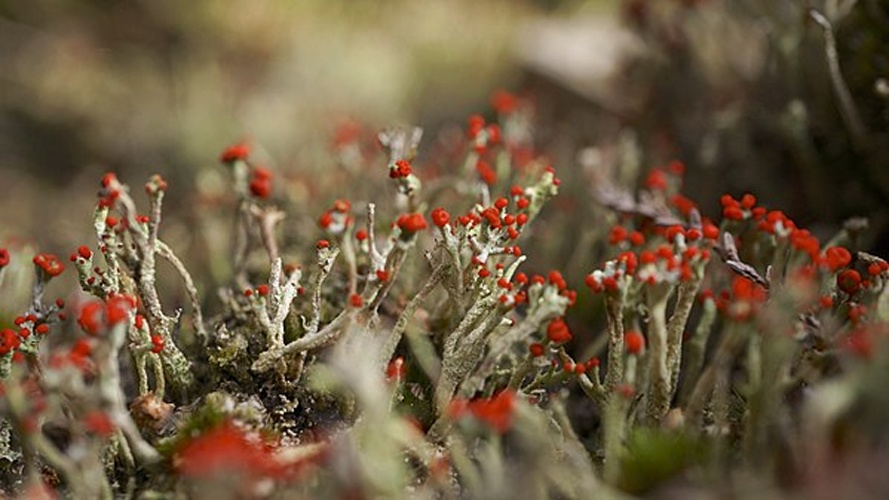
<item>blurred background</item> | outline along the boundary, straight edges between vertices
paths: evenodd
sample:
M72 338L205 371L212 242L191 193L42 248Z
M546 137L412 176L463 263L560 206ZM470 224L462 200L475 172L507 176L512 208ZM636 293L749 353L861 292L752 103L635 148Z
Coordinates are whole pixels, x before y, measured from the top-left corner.
M203 257L214 242L206 233L230 230L230 221L211 226L209 214L231 209L224 197L227 172L216 162L221 149L234 142L249 138L278 176L277 195L308 228L333 198L351 192L349 184L385 185L385 176L342 175L333 147L338 133L372 133L389 124L418 124L426 129L423 155L450 138L472 112L495 118L489 98L496 89L507 89L532 101L536 117L534 152L547 156L567 182L550 218L567 211L575 222L598 209L590 192L604 175L632 185L647 169L679 158L688 165L684 193L700 202L704 214L717 215L719 195L753 192L770 208L781 209L823 238L829 238L849 216L869 216L871 227L859 247L887 255L889 230L889 7L881 0L528 0L452 1L209 0L0 0L0 184L5 187L0 213L0 238L9 246L23 245L67 255L79 244L91 244L90 217L101 173L111 170L136 187L155 171L170 180L164 237L194 265L223 281L224 273ZM562 221L542 229L536 241L550 250L538 269L551 265L585 273L598 262L589 256L589 236ZM815 22L807 9L820 11L831 31ZM835 38L836 61L828 58L830 37Z

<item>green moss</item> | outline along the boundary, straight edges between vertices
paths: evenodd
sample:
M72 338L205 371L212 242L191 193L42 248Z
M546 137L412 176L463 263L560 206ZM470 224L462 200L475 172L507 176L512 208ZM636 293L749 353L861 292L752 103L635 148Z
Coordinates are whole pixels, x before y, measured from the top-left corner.
M676 477L692 466L704 462L706 455L706 447L704 443L688 434L649 428L642 428L634 431L629 435L626 452L621 462L621 471L618 485L622 490L635 494L643 494Z

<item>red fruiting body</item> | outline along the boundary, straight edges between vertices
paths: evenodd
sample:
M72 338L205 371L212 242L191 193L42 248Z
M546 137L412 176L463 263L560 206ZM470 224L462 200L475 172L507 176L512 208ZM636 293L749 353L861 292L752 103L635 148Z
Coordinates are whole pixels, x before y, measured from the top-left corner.
M617 280L611 276L607 276L602 279L602 285L606 291L613 292L618 291L619 287Z
M627 230L622 226L613 226L609 234L609 244L616 245L624 241L627 237Z
M634 331L630 331L625 334L625 344L627 352L634 355L640 354L643 350L645 346L645 340L641 333Z
M810 234L808 230L796 229L790 233L790 242L793 247L808 254L813 262L817 262L818 256L820 249L820 243L817 238Z
M403 356L398 356L390 361L387 366L386 375L388 380L400 380L404 378L406 374L406 368Z
M159 192L166 191L168 186L166 181L160 175L156 174L150 178L148 183L145 184L145 190L147 194L151 196L155 195Z
M261 284L256 287L256 293L261 296L268 296L270 292L270 290L269 285L265 284Z
M516 216L516 222L518 226L524 226L528 221L528 215L524 213L521 213Z
M80 246L77 250L77 254L84 259L88 259L91 258L92 254L91 250L88 247L84 246Z
M264 199L270 196L272 188L271 179L254 177L249 184L250 191L253 196Z
M673 160L666 167L669 172L676 176L680 177L684 175L686 170L685 164L681 161L677 160Z
M569 307L573 306L576 302L577 292L573 290L566 289L560 292L561 296L568 298L568 305Z
M114 424L108 414L100 410L92 410L83 417L84 426L88 432L103 437L108 437L112 435L116 429Z
M411 235L427 228L428 226L427 222L422 214L416 213L411 213L399 216L396 222L397 226L401 229L404 234Z
M547 338L554 343L562 343L570 341L572 337L567 325L562 318L557 318L550 322L547 328Z
M357 231L356 230L355 236L358 241L364 241L368 238L368 234L366 230L362 229L361 229Z
M847 314L849 319L852 324L859 324L864 318L867 314L867 307L863 304L858 304L854 303L850 303L849 309Z
M50 326L44 323L41 323L35 327L35 333L42 335L44 335L48 333L50 328L48 327Z
M61 261L56 256L51 254L42 253L37 255L33 258L33 263L42 270L45 275L51 278L57 276L63 272L65 268Z
M482 215L493 228L498 229L502 227L502 222L499 215L498 211L492 207L488 207L482 211Z
M638 263L637 259L636 254L630 251L626 251L619 254L616 260L619 262L623 262L626 268L626 273L630 275L634 273Z
M151 352L157 354L161 353L164 349L165 343L163 337L157 334L151 335L151 341L152 345Z
M657 248L656 252L658 257L665 260L669 260L673 259L674 255L671 247L667 245L662 245Z
M378 280L382 282L384 282L388 281L389 277L389 273L385 270L377 270L375 274Z
M678 225L675 225L668 228L666 232L666 238L670 243L674 242L677 236L681 235L685 236L685 231L683 227Z
M670 201L677 209L681 213L686 216L690 215L693 210L697 208L695 203L690 199L682 195L678 194L671 197Z
M567 288L567 283L560 272L556 270L551 270L548 276L549 282L557 287L561 291Z
M249 144L245 142L243 142L230 146L223 151L220 156L220 162L225 163L232 163L236 161L241 161L245 160L249 157L251 148Z
M273 478L285 477L291 474L290 468L275 458L272 448L267 444L251 438L245 431L227 420L222 424L208 430L184 444L175 455L173 461L175 471L182 476L209 479L234 475L251 482L264 478Z
M645 265L655 263L657 259L657 254L652 251L647 250L639 253L639 262Z
M848 265L852 259L851 253L845 247L828 247L824 253L824 261L829 268L833 271L836 271Z
M492 124L487 127L487 139L489 144L495 145L500 143L501 139L501 130L499 126L495 124Z
M549 173L553 176L553 180L552 181L554 186L558 186L561 185L561 180L556 177L556 173L555 169L551 166L547 166L544 170L545 172Z
M19 347L20 343L20 338L14 330L10 329L5 329L0 332L0 355L5 355L13 351Z
M476 165L476 170L479 175L484 182L489 186L493 186L496 182L496 174L486 162L479 160Z
M106 188L110 187L112 183L116 182L117 180L116 174L112 172L106 172L103 176L100 182L102 187Z
M360 138L362 133L362 127L357 123L351 120L347 120L342 123L338 124L333 135L333 146L336 148L342 148L357 142Z
M468 134L469 138L473 139L484 129L485 125L485 121L483 117L479 115L471 115L468 120Z
M873 355L874 345L870 330L862 327L859 327L848 334L848 335L843 341L841 345L847 349L853 354L865 359L869 358Z
M509 202L508 199L502 197L497 199L494 202L494 207L498 209L498 210L502 210L507 207Z
M318 240L316 243L316 248L320 250L321 249L329 248L330 246L330 242L326 240L322 239L323 240Z
M533 343L529 345L529 350L530 354L534 357L539 357L545 354L545 347L540 343Z
M85 368L87 359L92 354L92 347L88 339L80 338L73 345L70 352L69 357L72 363L81 368Z
M398 160L391 165L389 173L389 177L394 179L399 178L405 178L412 174L412 168L410 164L407 160L403 160Z
M349 302L352 307L358 308L362 306L363 304L363 300L359 294L355 293L354 293L349 296Z
M716 240L719 235L719 228L711 223L705 223L702 229L704 237L710 240Z
M108 298L105 305L105 321L110 326L129 320L130 312L135 309L135 299L125 295L115 295Z
M740 206L745 209L748 210L752 209L756 204L756 199L751 193L747 193L742 196L742 198L740 202Z
M734 206L735 208L739 206L738 200L737 202L731 195L727 194L723 194L720 198L720 204L725 208Z
M78 319L79 326L88 334L93 336L97 335L105 329L104 316L104 303L96 301L85 304L81 309Z
M0 269L1 269L9 264L10 258L8 250L5 248L0 248Z
M454 399L448 409L449 416L454 419L459 419L468 413L477 419L483 422L501 434L508 431L512 422L512 415L515 404L515 393L507 389L488 399L478 399L470 401Z
M862 280L860 274L855 270L847 269L838 274L836 279L837 287L844 292L850 295L854 295L859 290Z
M252 169L252 174L253 178L258 179L272 179L272 172L268 168L261 166L257 166Z
M665 174L661 169L655 169L651 171L646 179L645 184L646 187L651 190L665 190L667 187L667 178Z
M436 226L441 228L445 226L449 222L450 216L448 212L443 208L440 207L433 210L430 215L433 222Z
M514 111L518 105L518 100L515 95L512 94L503 90L498 90L491 96L491 106L500 114L508 114Z
M742 210L737 206L730 206L723 209L723 216L727 219L739 221L744 219L744 214Z

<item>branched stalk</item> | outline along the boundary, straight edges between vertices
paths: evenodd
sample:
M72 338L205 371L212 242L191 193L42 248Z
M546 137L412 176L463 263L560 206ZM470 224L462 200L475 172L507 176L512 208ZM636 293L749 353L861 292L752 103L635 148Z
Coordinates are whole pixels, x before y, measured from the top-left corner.
M624 374L623 364L624 342L623 309L624 295L622 291L620 296L606 295L605 302L607 322L608 340L609 344L608 349L608 363L605 381L605 386L607 393L611 394L620 382Z
M825 55L828 65L832 86L840 105L841 116L856 146L860 148L867 142L868 131L855 104L850 91L843 77L839 62L839 58L836 47L836 42L830 21L822 14L814 9L809 9L809 15L823 30L825 41Z
M269 262L273 262L278 259L280 255L277 240L274 233L275 228L285 217L285 213L275 208L261 208L255 204L250 206L250 212L258 222L261 240L268 256Z
M605 386L601 383L599 375L599 369L597 365L593 369L592 373L583 374L578 377L578 381L581 388L587 396L597 404L601 408L606 407L609 396L606 391Z
M440 283L444 276L445 266L442 265L436 268L428 278L426 282L423 286L411 299L403 310L391 331L384 341L380 353L380 364L383 368L392 357L406 329L416 310L422 302L435 288Z
M666 310L670 288L666 285L661 284L649 286L646 294L649 314L648 335L648 350L650 386L647 395L647 404L646 417L650 425L658 425L669 409L671 397L671 376L668 363L668 341L666 319Z
M608 398L604 419L604 425L603 434L605 459L604 478L607 484L615 484L619 478L621 468L620 460L623 453L627 424L628 414L634 394L633 390L612 392ZM635 387L637 356L629 356L626 361L626 367L623 376L623 387L630 388Z
M445 412L457 388L481 360L481 355L484 348L484 336L500 323L501 315L491 311L496 305L489 299L481 301L482 307L474 307L455 330L449 335L446 341L442 358L442 368L439 380L436 386L435 395L436 407L440 415Z
M347 325L352 323L357 313L357 309L346 309L324 327L312 334L300 338L283 347L270 349L262 353L252 365L251 370L261 373L271 369L281 358L302 352L318 348L328 344L336 339L342 332Z
M692 389L701 372L703 366L706 347L717 315L717 308L714 300L709 299L704 302L702 313L695 331L688 344L687 351L688 360L685 364L684 375L682 390L679 397L680 403L684 405L688 400Z
M699 429L704 410L710 398L720 372L730 371L732 362L742 346L746 337L744 330L732 322L728 327L718 346L712 362L706 368L697 381L690 395L686 415L693 427Z
M166 376L173 381L180 392L186 391L193 383L194 379L189 362L173 339L172 331L180 318L167 316L163 311L156 287L155 255L160 252L158 234L161 217L162 203L165 191L165 182L158 176L153 176L146 185L150 200L150 208L147 232L136 218L135 204L129 194L127 188L114 178L109 187L119 193L118 202L124 215L128 221L128 233L132 238L138 253L130 256L134 262L130 263L131 271L138 274L135 278L136 286L147 316L151 331L164 339L162 359ZM100 235L105 233L105 222L95 222ZM196 329L201 329L200 321L195 321ZM196 307L196 319L200 314ZM125 245L124 252L129 251Z
M161 458L157 451L142 438L126 407L125 396L122 391L119 369L118 354L126 338L127 325L122 323L112 328L108 333L107 342L97 356L97 363L99 371L98 383L101 397L113 420L121 430L126 438L135 458L144 464L155 462Z
M196 333L203 339L206 339L207 334L203 319L200 301L198 294L197 288L189 272L181 261L167 244L159 240L157 246L158 254L170 263L179 275L182 280L192 308L193 321Z
M667 365L670 375L670 399L676 393L681 363L683 339L686 325L702 280L703 276L695 274L690 281L680 283L675 307L667 325Z

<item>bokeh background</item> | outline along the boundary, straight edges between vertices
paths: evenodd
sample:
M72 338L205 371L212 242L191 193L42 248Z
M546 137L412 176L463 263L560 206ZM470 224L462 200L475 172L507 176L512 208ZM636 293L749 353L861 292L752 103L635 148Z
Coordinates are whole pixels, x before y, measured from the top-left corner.
M385 183L385 172L343 175L330 145L343 123L358 123L367 134L388 124L417 124L427 129L420 163L433 145L447 141L473 112L494 117L488 97L502 87L533 101L537 119L535 151L547 155L566 181L561 199L547 217L554 222L531 243L547 247L546 256L528 264L541 270L551 265L580 274L597 263L588 231L577 231L577 220L598 220L592 191L603 176L635 184L648 168L679 158L688 165L685 193L699 201L705 214L717 215L719 194L753 192L770 208L779 208L826 239L850 216L868 216L871 223L858 248L887 255L889 226L889 8L883 1L722 0L452 1L208 0L0 0L0 185L4 186L0 215L0 237L7 246L37 248L66 255L79 244L91 243L90 214L101 173L112 170L137 187L153 171L170 180L164 237L213 281L225 281L225 271L203 256L216 246L208 233L223 233L230 227L205 222L225 208L225 175L216 158L224 146L248 137L278 176L277 195L289 205L292 223L308 229L332 198ZM824 31L807 12L815 7L833 25L841 79L853 99L844 111L832 81Z

